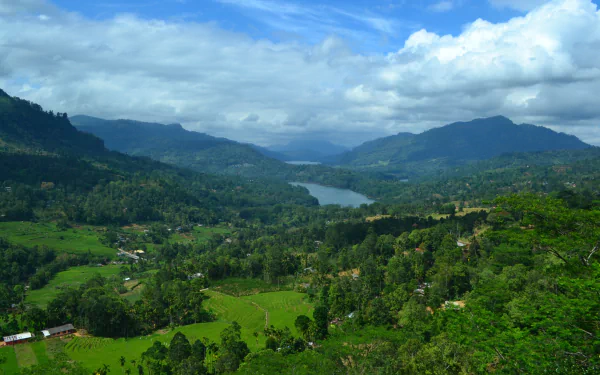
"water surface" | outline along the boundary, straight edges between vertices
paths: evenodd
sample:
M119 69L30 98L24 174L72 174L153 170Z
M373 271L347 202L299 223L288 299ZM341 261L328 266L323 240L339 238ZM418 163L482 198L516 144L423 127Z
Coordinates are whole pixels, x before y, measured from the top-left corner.
M363 195L347 189L343 189L323 186L317 184L307 183L291 182L290 184L294 186L301 186L307 188L310 194L311 195L318 199L320 205L325 205L336 204L347 207L358 207L362 204L370 204L376 202Z
M287 161L284 163L295 165L318 165L322 164L320 162L304 161Z

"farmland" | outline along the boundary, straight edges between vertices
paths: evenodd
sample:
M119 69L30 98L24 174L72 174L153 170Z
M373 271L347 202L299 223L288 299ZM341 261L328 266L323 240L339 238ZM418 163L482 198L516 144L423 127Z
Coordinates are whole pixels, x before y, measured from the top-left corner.
M297 315L309 313L313 307L304 301L305 295L294 292L278 292L261 294L251 297L238 298L212 291L205 292L210 298L205 304L206 308L212 311L216 316L216 321L208 323L201 323L184 326L165 333L161 332L146 336L127 339L112 339L85 337L77 337L67 344L65 351L73 359L79 361L86 367L90 369L98 368L107 363L113 369L120 368L119 359L122 354L129 361L133 359L139 360L143 352L150 347L155 340L168 344L176 332L182 332L191 342L205 337L218 344L220 332L232 322L237 321L242 327L242 338L248 345L251 351L255 351L263 347L265 339L262 333L265 326L266 312L269 311L269 324L273 324L278 328L288 327L295 333L294 322ZM254 331L259 333L258 339L254 335ZM265 307L258 303L265 303Z
M64 351L72 359L80 362L88 369L96 369L107 363L114 372L121 367L119 361L120 356L124 356L127 360L126 368L131 366L131 360L139 361L142 353L150 347L155 340L168 344L176 332L183 332L190 341L206 338L218 343L220 339L220 332L236 320L242 327L242 338L248 345L251 351L255 351L263 347L265 340L263 333L268 312L269 324L281 328L288 326L295 335L294 321L299 314L312 314L312 305L305 301L306 295L290 291L266 293L238 298L209 290L205 292L210 298L205 303L206 308L215 313L216 321L208 323L199 323L176 328L170 331L160 331L151 335L126 339L114 339L94 337L75 337L71 339L54 339L17 346L18 351L16 355L13 348L1 348L0 355L8 356L8 361L1 367L10 375L19 366L29 366L36 363L44 363L52 358L56 351ZM71 280L75 280L76 276L70 276ZM259 333L258 337L254 336L255 331Z
M45 306L60 293L61 289L68 287L76 287L84 283L96 274L100 275L107 278L114 275L118 275L120 271L120 266L112 265L102 267L92 266L85 266L73 267L65 271L57 273L47 285L40 289L29 291L26 298L27 303L41 307Z
M116 250L102 244L99 239L99 228L90 226L84 226L62 230L58 229L54 223L11 222L0 222L0 237L7 239L11 242L30 247L35 246L46 246L59 252L64 252L76 254L81 254L89 252L94 255L112 258L116 256Z

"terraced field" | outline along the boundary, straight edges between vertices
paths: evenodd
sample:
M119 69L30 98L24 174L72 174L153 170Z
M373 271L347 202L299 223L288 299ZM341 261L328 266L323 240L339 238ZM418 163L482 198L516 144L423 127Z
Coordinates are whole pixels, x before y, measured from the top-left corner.
M120 368L119 359L122 354L128 360L139 360L142 353L150 347L155 340L168 343L176 332L182 332L191 341L205 337L219 344L221 331L229 326L233 321L237 321L242 327L242 339L246 341L251 351L255 351L264 347L265 338L262 334L266 320L266 311L269 311L269 324L273 324L279 328L287 325L295 333L294 322L298 314L312 314L312 306L303 300L306 295L294 292L277 292L260 294L255 296L239 298L208 290L206 294L211 298L205 302L206 308L212 311L217 317L216 322L187 325L165 333L156 333L152 335L127 339L76 338L68 344L65 350L70 357L82 363L89 369L96 369L107 363L112 369ZM255 337L253 332L259 332L259 336ZM265 306L259 305L264 302Z
M103 267L81 266L77 267L73 267L65 271L57 273L47 285L40 289L36 290L32 290L27 293L26 302L40 307L44 307L60 293L61 289L71 286L76 287L87 281L96 274L100 275L107 278L114 275L118 275L120 271L120 266L116 265L108 265Z
M312 315L312 305L306 302L304 294L289 291L258 294L239 298L209 290L205 293L211 298L205 302L205 307L216 315L216 322L193 324L170 331L160 331L152 335L125 339L116 339L89 337L75 337L71 339L53 339L17 346L18 350L16 354L13 348L0 348L0 355L7 356L7 362L0 366L0 375L4 369L5 374L14 374L20 366L29 366L36 363L44 363L52 359L55 354L63 351L74 360L81 362L87 369L94 370L107 363L115 374L121 369L119 358L123 355L127 360L123 372L128 368L134 373L134 367L130 360L139 361L142 353L150 347L155 340L168 344L176 332L183 332L191 342L205 337L214 342L220 343L220 333L235 320L242 326L242 337L252 352L264 347L265 338L262 334L268 314L269 323L279 328L287 326L295 333L294 322L297 316L301 314ZM259 333L258 337L254 336L255 331Z
M12 242L26 246L39 246L44 245L59 252L63 252L79 254L90 252L95 255L106 257L111 259L116 257L116 251L102 244L99 239L98 228L90 226L85 226L64 230L60 230L52 223L12 222L0 222L0 236Z
M242 297L241 299L252 302L266 310L268 314L268 325L273 325L278 328L288 326L291 330L293 334L297 335L298 333L294 325L294 322L297 316L302 315L312 316L313 305L307 302L306 295L291 291L284 291L282 292L264 293L251 296Z

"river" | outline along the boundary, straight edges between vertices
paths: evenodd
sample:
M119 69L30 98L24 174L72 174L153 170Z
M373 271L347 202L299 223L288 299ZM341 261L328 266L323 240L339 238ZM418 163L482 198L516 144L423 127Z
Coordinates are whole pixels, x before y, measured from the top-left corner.
M318 199L320 205L326 205L335 204L347 207L358 207L362 204L370 204L376 202L363 195L347 189L343 189L323 186L316 184L308 183L290 182L291 185L304 187L308 189L310 194L311 195Z

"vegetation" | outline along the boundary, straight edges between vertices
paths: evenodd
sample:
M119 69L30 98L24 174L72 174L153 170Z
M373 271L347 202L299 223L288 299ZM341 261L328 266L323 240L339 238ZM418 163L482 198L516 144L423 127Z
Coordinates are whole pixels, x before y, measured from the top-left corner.
M340 155L335 162L361 169L374 169L398 175L421 175L433 168L440 169L464 164L470 161L488 159L505 153L556 150L578 150L590 147L575 137L553 131L547 128L524 124L518 126L505 117L498 116L493 118L479 119L468 122L460 122L429 130L420 134L402 133L368 142L347 153Z
M591 374L599 372L600 298L600 198L597 183L600 171L597 150L503 156L451 170L440 177L406 183L316 166L299 166L307 178L342 181L390 198L374 204L353 209L334 206L320 207L303 191L281 182L202 174L93 147L99 140L77 132L63 116L45 112L33 104L2 96L2 131L0 215L0 328L5 335L26 331L37 333L36 339L14 347L0 347L0 367L5 373L84 374L223 374L227 373L340 374L419 374L528 373ZM79 331L78 335L43 340L38 331L71 322ZM15 121L28 122L17 130Z

